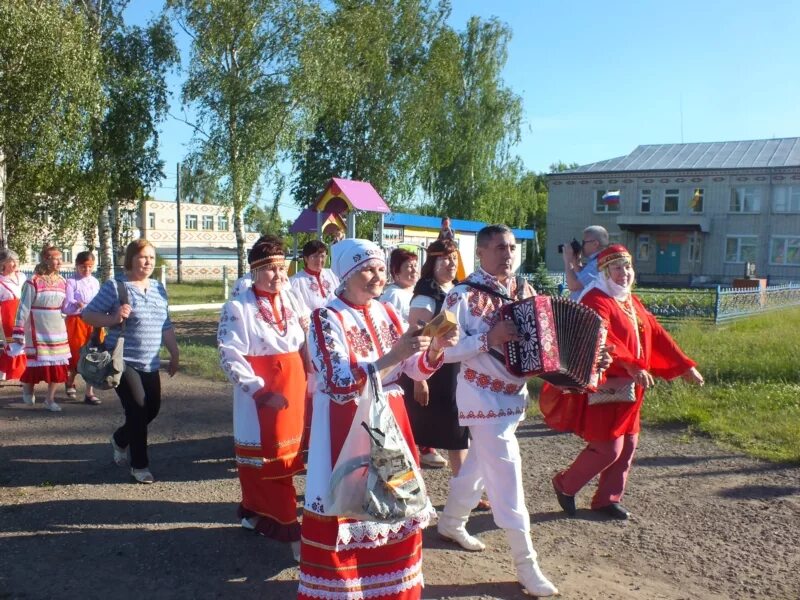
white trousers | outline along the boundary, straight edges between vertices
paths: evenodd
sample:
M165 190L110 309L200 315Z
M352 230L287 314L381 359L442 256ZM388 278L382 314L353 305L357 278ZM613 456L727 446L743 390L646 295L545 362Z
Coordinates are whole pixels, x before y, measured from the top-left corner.
M466 459L461 468L457 477L451 478L448 497L442 516L462 525L467 522L470 512L477 504L484 488L491 503L494 520L498 527L528 533L530 529L529 514L525 504L521 467L521 457L515 433L519 421L514 422L469 426L472 439Z

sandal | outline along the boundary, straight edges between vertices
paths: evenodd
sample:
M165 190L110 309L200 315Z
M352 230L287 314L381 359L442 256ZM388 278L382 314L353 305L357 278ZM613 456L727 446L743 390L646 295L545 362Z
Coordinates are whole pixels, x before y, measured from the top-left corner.
M75 399L77 394L77 391L74 385L72 386L66 386L65 384L65 391L67 398L71 399Z
M91 405L99 405L101 404L101 400L97 397L93 395L86 395L84 398L84 403Z

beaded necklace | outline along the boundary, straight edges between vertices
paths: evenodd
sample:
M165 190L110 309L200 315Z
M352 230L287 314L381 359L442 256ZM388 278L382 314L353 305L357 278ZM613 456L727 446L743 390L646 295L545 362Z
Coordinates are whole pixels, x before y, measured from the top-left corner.
M630 293L625 300L615 299L618 305L632 323L636 337L636 357L639 358L642 356L642 348L640 332L640 326L632 300Z
M280 295L278 293L271 297L269 295L263 296L256 292L256 305L263 320L269 324L278 334L279 336L284 337L288 331L288 324L285 305L281 300L281 314L280 319L276 319L275 310L273 304L275 297Z

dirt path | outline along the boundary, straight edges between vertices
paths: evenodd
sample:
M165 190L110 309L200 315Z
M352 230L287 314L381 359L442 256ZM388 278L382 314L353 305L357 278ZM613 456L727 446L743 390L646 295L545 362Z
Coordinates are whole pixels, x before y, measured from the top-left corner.
M234 517L239 494L232 456L229 386L179 376L165 382L164 408L151 429L151 465L158 482L151 486L132 485L126 471L112 464L108 437L122 415L113 393L104 393L102 407L65 403L61 415L22 405L18 387L6 385L0 391L0 598L291 598L295 595L297 570L284 546L242 531ZM554 435L532 419L519 432L534 540L544 569L558 585L566 599L705 599L760 598L796 600L800 597L800 469L760 462L720 449L706 439L688 436L681 430L645 430L625 502L636 518L626 523L600 521L584 509L572 520L559 513L548 481L555 469L567 464L580 448L580 442L569 435ZM522 599L502 535L488 514L475 514L468 527L489 545L481 555L458 551L439 540L433 529L425 532L425 598ZM441 508L446 490L447 472L428 470L426 476L434 504ZM588 505L589 490L579 496L579 507Z

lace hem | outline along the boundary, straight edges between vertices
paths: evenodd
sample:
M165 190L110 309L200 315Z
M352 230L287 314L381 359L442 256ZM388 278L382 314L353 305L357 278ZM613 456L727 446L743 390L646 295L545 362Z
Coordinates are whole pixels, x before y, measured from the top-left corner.
M415 515L397 523L382 523L371 521L353 521L339 523L336 544L336 551L359 548L370 548L384 545L390 540L402 538L417 530L426 528L436 517L436 511L428 499L426 507Z
M300 571L298 593L299 597L307 597L325 600L363 600L382 597L392 597L417 586L424 586L424 581L421 569L421 560L405 569L389 573L368 577L338 580L316 577Z

